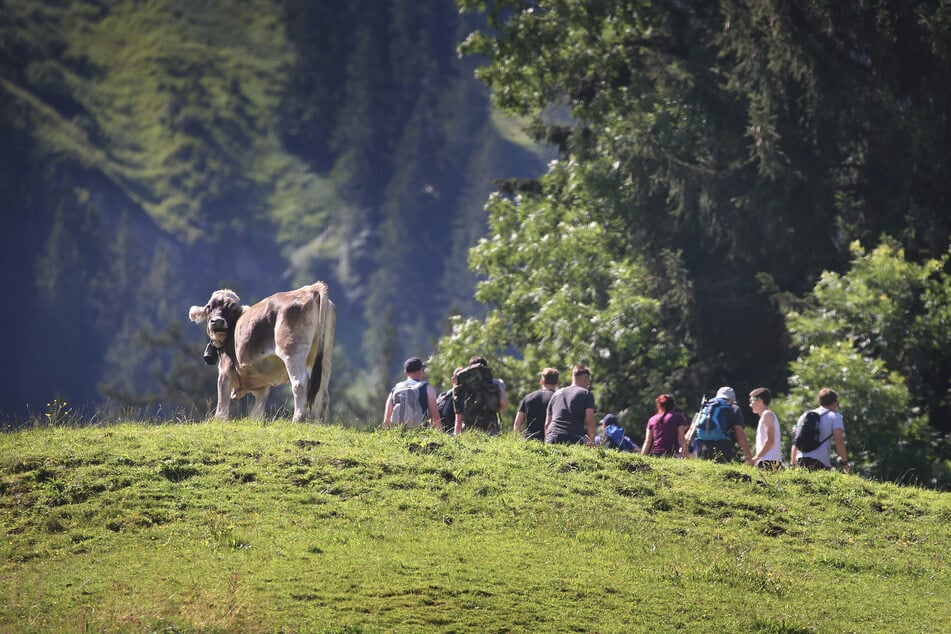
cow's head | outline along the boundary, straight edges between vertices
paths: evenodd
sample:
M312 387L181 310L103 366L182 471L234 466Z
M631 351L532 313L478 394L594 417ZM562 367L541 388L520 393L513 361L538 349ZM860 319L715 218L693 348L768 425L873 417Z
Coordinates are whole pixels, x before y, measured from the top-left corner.
M232 331L238 318L244 309L237 294L227 289L222 289L214 292L205 306L192 306L189 311L189 319L196 323L206 322L206 331L210 340L219 348L227 338L228 334Z

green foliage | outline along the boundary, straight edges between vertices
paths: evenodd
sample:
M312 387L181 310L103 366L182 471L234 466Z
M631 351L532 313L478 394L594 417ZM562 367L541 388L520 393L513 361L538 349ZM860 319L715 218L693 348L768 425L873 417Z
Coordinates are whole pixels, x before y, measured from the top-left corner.
M857 241L851 245L852 260L849 270L843 274L826 271L811 292L817 308L801 314L791 313L788 318L794 344L802 348L839 341L846 337L855 338L855 347L865 355L879 358L895 369L912 367L913 372L921 359L940 354L944 346L937 344L947 332L951 278L944 271L948 258L930 259L918 264L905 258L904 250L893 240L887 238L868 254ZM911 386L916 387L923 382L921 376L912 378Z
M264 160L279 150L275 114L289 54L274 4L266 0L251 3L211 2L198 5L170 0L145 11L133 3L112 2L95 10L91 5L47 3L40 8L30 3L8 2L7 13L39 22L48 28L34 37L56 40L56 58L30 66L24 76L26 92L37 91L54 107L37 131L53 154L60 152L102 174L165 229L186 242L266 229L261 216L253 218L254 204L266 201L270 184L277 180L276 163ZM227 214L227 208L242 199L253 204L246 218ZM64 98L52 99L42 89L53 77Z
M809 349L808 353L792 364L791 390L785 400L777 405L777 412L789 431L803 411L817 407L817 393L823 387L833 387L840 396L840 411L847 422L846 427L850 454L859 468L867 468L876 475L881 475L878 464L894 460L895 449L906 435L902 430L920 427L913 424L908 390L899 374L887 371L882 361L863 356L855 350L851 341L818 346Z
M645 268L637 258L620 256L611 226L602 225L601 201L576 184L571 166L554 165L543 179L541 195L521 195L513 199L497 195L489 199L490 235L470 252L472 270L485 278L477 285L476 298L490 308L484 320L454 318L451 334L442 339L432 365L434 376L447 376L473 354L483 354L510 387L510 401L536 388L538 372L547 365L560 368L568 383L572 366L581 362L592 368L599 407L602 411L619 411L634 407L639 422L656 393L666 390L666 380L686 363L685 349L671 340L660 324L661 303L646 296Z
M467 27L453 5L442 0L373 0L312 2L308 0L181 1L32 2L4 1L0 38L0 201L12 215L0 240L8 295L23 309L4 326L31 342L43 339L81 361L83 368L35 362L53 352L25 343L14 349L12 365L28 367L22 383L0 394L3 406L44 403L60 388L76 402L109 399L124 406L163 403L172 409L188 398L203 408L199 329L182 334L183 310L222 286L232 286L248 301L320 278L328 283L340 312L337 341L349 364L348 388L370 383L374 396L409 354L427 354L450 307L471 309L474 276L459 269L460 256L483 234L490 179L497 174L535 172L542 168L535 151L502 138L484 88L472 77L472 62L459 59L454 48ZM349 415L375 418L379 402L353 398ZM393 351L376 337L387 315L400 334Z
M951 52L945 45L949 8L929 2L887 3L652 2L563 0L460 2L462 9L485 13L488 27L470 35L460 50L487 60L479 72L501 108L532 120L535 136L557 142L564 157L576 166L574 187L599 198L599 223L616 231L617 260L637 259L657 280L664 280L670 253L678 256L673 268L684 273L676 309L664 311L661 326L691 348L686 383L692 390L721 381L736 385L778 384L789 360L786 335L777 297L806 293L822 270L840 271L848 264L848 243L886 233L897 236L916 260L945 253L951 233L946 212L951 176L945 121ZM666 288L658 283L645 294L656 299L666 298Z
M870 474L885 478L908 477L944 487L951 485L951 457L927 423L932 415L946 421L951 383L951 355L946 345L951 305L951 278L946 271L947 258L917 264L906 259L903 250L892 240L886 239L872 251L867 253L857 242L852 245L852 267L844 274L825 272L811 294L812 307L802 312L792 312L787 316L791 337L802 353L792 365L792 390L784 405L784 420L794 421L798 411L815 406L818 389L832 386L840 395L851 451L856 453Z
M829 473L763 472L745 466L650 458L582 447L551 447L514 438L468 434L457 439L432 431L365 432L280 421L265 426L250 422L145 425L131 422L81 428L48 427L0 435L0 631L109 631L242 632L307 630L316 632L521 631L653 632L660 630L788 632L848 631L870 627L884 631L927 631L950 619L951 574L945 561L951 530L949 495Z

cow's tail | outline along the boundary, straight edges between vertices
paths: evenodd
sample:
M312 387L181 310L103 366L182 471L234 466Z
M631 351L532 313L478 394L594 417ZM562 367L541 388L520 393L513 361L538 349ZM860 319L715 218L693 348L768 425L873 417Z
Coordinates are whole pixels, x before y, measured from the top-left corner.
M307 397L307 408L311 409L326 375L328 381L331 367L336 316L335 305L330 301L328 287L322 281L314 285L318 287L319 305L319 326L317 352L310 375ZM323 417L324 411L317 412L318 417ZM322 402L321 409L325 409L327 404Z

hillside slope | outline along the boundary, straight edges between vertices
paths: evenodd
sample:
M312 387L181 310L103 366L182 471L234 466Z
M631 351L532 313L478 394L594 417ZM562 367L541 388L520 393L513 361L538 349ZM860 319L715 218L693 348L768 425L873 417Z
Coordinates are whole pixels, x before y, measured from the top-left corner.
M456 440L435 432L359 432L339 427L242 422L33 429L0 436L0 522L5 536L0 554L0 631L509 631L755 631L760 632L937 631L951 620L951 577L946 562L951 541L951 496L834 474L760 473L747 467L653 459L574 447L557 447L471 434Z
M188 306L204 302L215 288L233 287L247 303L319 279L328 282L341 314L337 335L340 376L333 389L353 387L348 414L377 410L381 390L408 355L427 355L449 311L473 310L474 275L466 269L465 252L485 233L485 202L494 178L542 171L544 160L512 139L494 121L485 88L473 76L473 63L459 60L454 47L472 27L447 0L368 0L314 3L305 0L40 2L8 0L0 26L0 147L0 279L15 310L0 315L0 328L23 335L6 350L16 371L1 375L0 413L27 416L55 397L77 404L187 408L205 403L209 375L195 372L200 333L185 320ZM38 362L53 355L63 358L53 365ZM399 330L395 343L380 337Z

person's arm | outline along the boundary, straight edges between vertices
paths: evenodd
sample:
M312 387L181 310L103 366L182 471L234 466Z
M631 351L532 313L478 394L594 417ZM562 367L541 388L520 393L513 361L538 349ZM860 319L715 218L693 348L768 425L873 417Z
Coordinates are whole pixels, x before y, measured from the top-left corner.
M837 452L842 462L844 473L851 473L851 465L848 461L843 430L837 428L833 430L833 437Z
M454 415L454 435L457 436L463 432L463 416L462 412L464 408L464 400L460 391L461 389L459 385L454 384L452 390L452 395Z
M513 431L517 434L521 434L522 428L526 420L526 416L524 411L519 410L516 415L513 425Z
M427 384L427 390L428 406L430 417L430 426L434 429L441 429L441 420L440 415L436 401L437 396L435 389L431 384Z
M509 401L507 396L507 392L504 384L505 383L498 379L499 393L499 406L497 412L501 413L509 406Z
M737 442L739 445L744 455L745 460L749 463L752 457L752 456L746 436L745 431L745 427L742 423L734 425L734 430ZM739 420L739 415L734 420Z
M587 445L592 447L595 445L596 425L594 413L594 409L588 408L585 411L585 423L587 431Z
M770 410L763 418L763 423L765 426L765 436L764 443L761 449L754 455L749 464L755 464L776 444L775 431L775 415Z
M745 431L745 422L742 410L736 405L730 406L730 414L732 414L734 429L734 433L736 441L743 453L744 458L747 463L751 460L752 456L746 436Z
M792 443L790 451L790 462L789 467L794 469L797 465L798 455L798 447Z
M737 441L744 455L745 460L749 462L752 458L752 456L743 426L735 426L735 429Z
M545 438L547 438L549 431L549 429L553 421L552 406L558 393L556 392L549 401L549 402L546 408L546 415L544 425L543 433Z
M384 429L390 429L390 422L392 415L394 406L392 399L392 392L387 397L382 425Z
M680 446L682 455L685 458L690 458L690 452L688 446L687 448L686 435L687 425L678 426L678 442Z
M650 452L653 443L652 432L650 425L646 426L645 438L641 450L642 455L648 455Z

